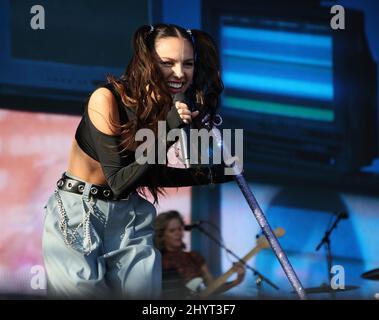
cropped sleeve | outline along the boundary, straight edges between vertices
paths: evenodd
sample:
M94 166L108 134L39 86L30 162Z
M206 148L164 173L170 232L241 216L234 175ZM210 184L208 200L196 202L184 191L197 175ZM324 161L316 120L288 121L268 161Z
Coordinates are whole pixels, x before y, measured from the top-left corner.
M137 188L153 185L159 187L180 187L196 185L203 185L211 183L218 183L230 181L233 177L224 175L224 168L222 165L210 166L196 166L189 169L183 169L168 167L164 165L158 164L158 137L152 143L151 148L155 147L155 164L151 164L147 163L141 159L136 159L135 153L131 151L122 151L121 135L109 135L97 129L90 119L87 108L85 115L89 130L95 155L101 166L108 185L114 194L115 198L119 199L124 197ZM167 132L172 129L180 128L186 125L181 119L175 106L172 106L167 114L166 121L166 126ZM129 110L126 117L122 122L124 124L128 121L132 121L134 114ZM166 147L169 148L175 142L173 141L166 141ZM120 115L124 114L119 110Z

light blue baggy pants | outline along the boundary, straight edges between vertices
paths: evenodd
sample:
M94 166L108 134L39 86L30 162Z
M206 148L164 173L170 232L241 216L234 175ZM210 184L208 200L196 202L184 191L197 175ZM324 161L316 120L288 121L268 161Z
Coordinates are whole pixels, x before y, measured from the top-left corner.
M160 297L161 287L161 259L159 251L153 245L153 221L156 215L156 210L154 206L136 193L132 193L127 199L115 201L108 201L92 198L90 194L91 183L86 183L83 194L77 194L57 189L49 199L45 207L45 215L43 235L43 253L48 285L47 289L49 297L68 298L107 298L152 299ZM69 177L76 178L66 173Z

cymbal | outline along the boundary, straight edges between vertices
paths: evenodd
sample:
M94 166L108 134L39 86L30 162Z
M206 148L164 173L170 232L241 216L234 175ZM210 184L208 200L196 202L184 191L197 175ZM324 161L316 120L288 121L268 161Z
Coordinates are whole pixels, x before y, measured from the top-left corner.
M346 285L345 284L344 289L340 288L334 289L331 287L325 284L320 285L322 286L316 287L304 288L304 291L309 294L323 293L342 292L352 290L359 288L359 286L350 285Z
M361 275L361 277L366 279L373 280L379 280L379 268L375 269L374 269L366 272Z

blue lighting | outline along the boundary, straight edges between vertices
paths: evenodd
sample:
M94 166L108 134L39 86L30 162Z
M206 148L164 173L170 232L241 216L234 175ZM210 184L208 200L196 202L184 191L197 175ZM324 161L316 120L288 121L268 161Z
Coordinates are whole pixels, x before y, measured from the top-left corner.
M225 49L221 52L224 56L228 56L235 57L243 59L250 59L270 61L274 62L299 64L319 66L324 67L328 67L328 68L332 67L332 61L327 59L319 59L308 57L300 56L302 55L296 56L292 55L292 56L282 54L278 54L257 52L238 50L229 49Z
M266 93L272 95L296 97L315 100L332 101L334 97L333 76L333 60L332 37L328 35L307 34L278 30L267 30L254 28L227 26L221 26L221 47L223 71L223 78L226 88L262 93Z
M235 39L240 39L256 42L265 41L273 43L278 43L288 45L304 46L317 47L322 47L327 49L331 48L332 42L330 37L321 35L307 34L283 31L276 31L257 29L251 29L238 27L224 26L222 30L222 38L227 37Z
M223 78L226 87L230 88L243 89L258 92L280 94L284 93L291 96L300 96L310 98L321 98L327 100L331 100L333 97L333 93L332 86L322 83L305 82L300 80L290 80L284 77L280 78L267 76L258 76L232 72L224 72Z

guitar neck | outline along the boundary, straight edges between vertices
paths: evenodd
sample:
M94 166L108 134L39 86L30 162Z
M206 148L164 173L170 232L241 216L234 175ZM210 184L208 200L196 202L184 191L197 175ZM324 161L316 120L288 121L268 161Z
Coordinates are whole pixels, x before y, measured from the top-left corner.
M224 284L227 280L235 271L234 271L233 267L226 272L215 280L203 291L198 295L202 298L205 298L216 291L216 290ZM256 246L242 258L243 262L245 263L250 259L256 254L258 253L261 248L262 247Z

